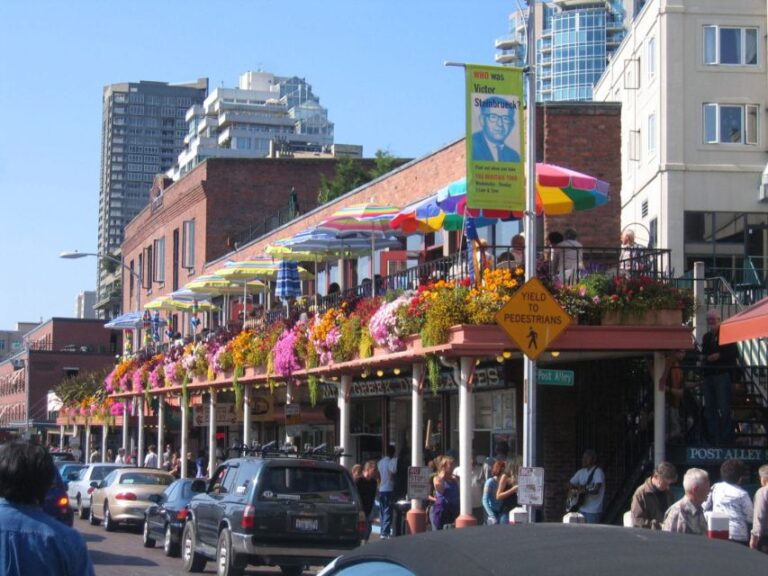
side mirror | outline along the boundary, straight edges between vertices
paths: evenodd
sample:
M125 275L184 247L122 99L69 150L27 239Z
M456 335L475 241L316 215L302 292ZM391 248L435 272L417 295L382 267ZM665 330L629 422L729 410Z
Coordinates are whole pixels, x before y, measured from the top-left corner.
M194 493L205 493L207 486L205 480L201 479L197 479L192 482L190 489Z
M148 496L148 500L156 504L159 504L162 499L162 495L160 494L152 494Z
M91 487L95 489L97 489L101 487L101 482L97 481L91 481L89 485Z

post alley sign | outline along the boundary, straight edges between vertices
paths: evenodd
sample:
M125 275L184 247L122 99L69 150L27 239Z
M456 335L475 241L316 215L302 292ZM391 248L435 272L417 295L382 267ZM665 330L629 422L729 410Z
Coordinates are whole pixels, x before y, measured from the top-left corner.
M688 464L709 464L722 462L731 459L739 459L746 463L753 462L757 462L761 463L768 459L768 451L761 448L744 448L740 447L728 448L694 447L686 447L685 452L685 462Z

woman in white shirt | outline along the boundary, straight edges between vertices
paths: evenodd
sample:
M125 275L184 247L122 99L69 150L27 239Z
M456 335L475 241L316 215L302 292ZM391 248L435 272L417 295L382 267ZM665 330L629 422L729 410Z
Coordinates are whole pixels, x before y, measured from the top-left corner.
M738 485L745 473L745 467L742 461L737 459L730 459L723 462L720 468L720 472L722 481L714 484L703 507L704 511L714 511L727 514L729 518L729 539L747 545L749 541L749 533L747 525L752 520L753 512L753 505L748 493Z

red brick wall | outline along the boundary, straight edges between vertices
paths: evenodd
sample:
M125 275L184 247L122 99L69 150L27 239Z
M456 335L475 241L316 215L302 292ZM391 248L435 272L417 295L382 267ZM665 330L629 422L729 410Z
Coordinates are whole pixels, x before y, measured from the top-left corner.
M103 320L64 318L53 318L29 333L24 337L30 348L44 349L57 351L70 346L80 347L85 346L90 348L92 352L97 352L114 354L115 352L111 350L111 346L116 346L116 350L120 351L120 332L106 329ZM117 335L116 344L110 341Z

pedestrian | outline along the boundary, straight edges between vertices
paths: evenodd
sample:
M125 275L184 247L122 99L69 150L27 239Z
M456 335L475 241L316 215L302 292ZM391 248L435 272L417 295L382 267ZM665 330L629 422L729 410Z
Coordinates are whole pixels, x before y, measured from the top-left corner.
M621 244L619 262L619 271L622 276L632 276L645 269L642 256L643 247L636 242L634 230L625 230L621 235Z
M94 447L90 453L89 458L89 462L92 463L97 463L101 461L101 454L98 448Z
M681 363L685 353L682 349L666 353L664 371L659 383L659 389L666 391L668 406L668 442L677 444L684 443L684 431L687 432L687 420L684 427L681 417L685 390L684 381L684 376ZM683 410L683 417L688 418Z
M167 471L171 469L171 460L174 453L171 444L166 444L164 452L162 456L162 468Z
M768 554L768 464L760 467L758 471L761 487L755 492L753 507L754 511L750 541L750 547Z
M692 468L686 471L683 480L684 496L676 502L666 511L662 525L662 531L701 535L705 535L707 531L707 523L702 506L706 499L710 489L710 483L708 473L700 468Z
M386 539L392 536L393 503L392 496L395 488L394 483L394 476L397 470L397 463L395 446L390 444L387 448L385 456L380 459L377 466L380 480L379 491L379 500L381 524L381 538Z
M491 473L491 477L486 480L483 492L482 502L486 515L486 525L508 524L509 518L509 511L511 508L506 504L507 500L516 500L516 495L518 488L516 483L507 481L508 477L506 473L506 462L498 459L493 465Z
M377 468L375 460L369 460L361 468L361 473L355 482L360 498L367 525L367 529L363 541L368 542L371 533L373 509L378 486L377 475Z
M197 478L197 466L196 461L193 457L192 452L187 452L186 456L187 464L187 473L186 478Z
M748 523L752 523L753 515L753 505L748 493L739 486L747 470L740 459L728 459L721 464L720 471L721 481L713 485L703 506L704 511L713 511L726 514L729 519L729 539L748 546L749 540Z
M677 471L673 464L666 462L660 462L651 475L642 485L637 488L632 498L631 507L632 526L656 530L661 530L666 510L673 504L672 496L669 489L672 484L677 481Z
M552 266L554 272L554 276L560 279L566 284L570 284L577 280L584 270L583 259L583 245L577 239L577 232L570 228L565 230L564 235L564 239L555 245L554 250Z
M363 476L363 465L358 463L352 466L351 473L352 477L355 482Z
M114 458L115 458L112 448L108 448L106 452L106 455L105 462L109 463L114 462Z
M573 492L579 494L580 500L576 510L584 516L587 523L595 524L600 522L605 492L605 476L603 471L597 464L597 453L591 449L586 449L582 457L582 468L577 471L570 480L570 486Z
M205 478L207 475L207 465L206 458L204 449L198 452L198 456L195 461L195 478Z
M719 312L715 309L707 311L707 323L709 330L704 336L702 342L703 365L704 369L702 384L705 405L704 410L705 423L709 441L717 446L728 445L732 439L731 402L731 372L736 363L738 356L738 346L734 343L720 346L719 339L721 318Z
M41 446L23 442L13 441L0 446L0 570L4 576L52 575L93 576L94 571L84 539L77 531L65 525L44 512L41 507L47 491L54 482L56 471L52 456Z
M144 467L149 468L158 468L158 460L157 449L156 445L152 444L148 446L148 452L144 459Z
M121 447L119 447L117 452L117 456L115 458L114 462L117 464L127 464L126 459L126 452L125 448Z
M434 530L441 530L447 525L452 525L455 521L459 514L459 485L458 478L454 475L455 463L455 459L451 456L445 456L441 460L437 475L433 478L433 483L435 491L435 503L432 508L430 519Z
M181 459L179 458L178 453L174 451L171 456L168 471L173 477L177 479L181 477Z

